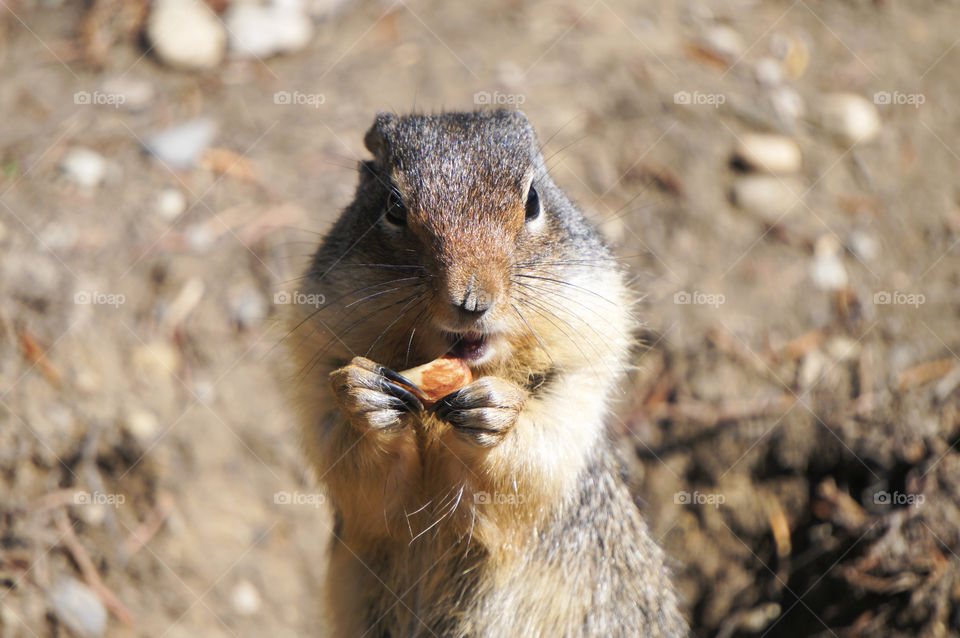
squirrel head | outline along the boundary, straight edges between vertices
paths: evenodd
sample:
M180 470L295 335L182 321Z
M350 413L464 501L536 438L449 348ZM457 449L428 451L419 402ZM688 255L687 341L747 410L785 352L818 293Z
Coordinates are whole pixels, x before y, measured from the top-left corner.
M580 225L581 216L549 178L534 130L522 111L498 110L481 112L399 116L381 111L364 138L374 158L362 164L362 178L354 208L364 234L361 249L368 260L418 269L429 297L425 321L448 341L446 348L473 365L479 365L497 355L506 356L511 336L522 332L529 336L532 328L518 310L518 297L538 284L529 273L552 276L536 266L571 258L571 252L581 259L596 239Z

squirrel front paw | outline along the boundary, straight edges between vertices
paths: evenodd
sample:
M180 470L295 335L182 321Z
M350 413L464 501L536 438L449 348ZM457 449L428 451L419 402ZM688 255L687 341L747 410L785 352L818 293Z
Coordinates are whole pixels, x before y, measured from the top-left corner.
M435 406L435 412L438 417L451 425L457 433L481 447L490 447L498 444L515 425L526 400L526 392L516 384L494 376L486 376L441 399Z
M375 430L380 431L398 427L403 424L403 420L409 413L423 411L423 406L419 399L411 392L397 383L404 380L398 374L364 357L354 357L349 364L332 372L329 377L335 400L353 426L362 431Z

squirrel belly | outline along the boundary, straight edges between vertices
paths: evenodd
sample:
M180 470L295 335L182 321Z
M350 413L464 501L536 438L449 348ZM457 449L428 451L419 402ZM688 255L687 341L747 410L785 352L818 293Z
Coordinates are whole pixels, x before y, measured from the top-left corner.
M296 299L326 299L320 307L292 304L288 316L293 399L299 412L304 450L330 496L336 518L326 590L334 635L419 636L684 636L687 632L660 550L650 535L624 482L605 420L627 364L636 322L622 267L587 220L548 175L532 125L518 110L401 116L380 112L364 141L374 158L362 163L355 197L320 243ZM455 360L437 395L431 393L428 362Z

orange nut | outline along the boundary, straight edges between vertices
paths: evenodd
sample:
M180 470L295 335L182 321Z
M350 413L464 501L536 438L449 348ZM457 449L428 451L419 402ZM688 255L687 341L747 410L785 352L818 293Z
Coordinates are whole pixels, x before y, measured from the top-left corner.
M424 404L428 407L447 395L464 387L474 380L470 369L461 359L446 355L427 363L398 373L415 384L423 392L415 392Z

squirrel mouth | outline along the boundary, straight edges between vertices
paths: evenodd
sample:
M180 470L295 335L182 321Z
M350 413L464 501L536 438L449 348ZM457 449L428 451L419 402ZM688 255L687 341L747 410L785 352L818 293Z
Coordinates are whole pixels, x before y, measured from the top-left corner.
M484 357L489 349L487 335L481 332L470 331L451 335L453 342L450 352L455 356L468 362L473 362L478 361Z

